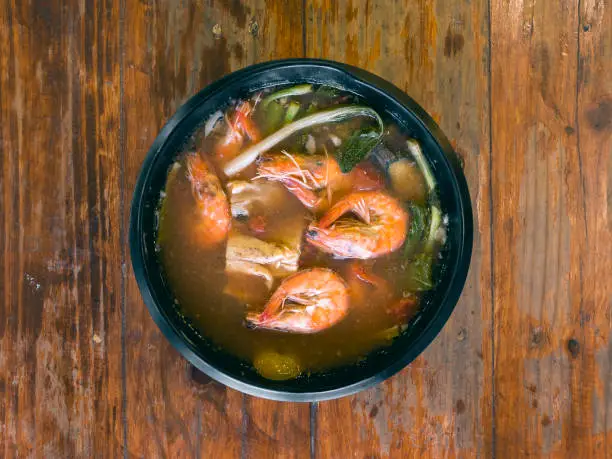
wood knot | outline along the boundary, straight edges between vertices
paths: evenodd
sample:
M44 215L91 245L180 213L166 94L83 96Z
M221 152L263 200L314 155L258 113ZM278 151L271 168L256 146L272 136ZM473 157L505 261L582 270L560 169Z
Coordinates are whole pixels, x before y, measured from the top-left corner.
M531 331L530 343L530 347L532 348L539 347L543 344L546 338L545 334L541 328L537 327Z
M254 19L252 19L250 23L248 28L249 32L253 37L257 37L258 35L259 30L259 26L258 22Z
M457 414L461 414L465 412L466 408L464 400L458 399L456 403L456 410Z
M612 127L612 97L608 96L603 98L599 101L590 105L586 112L586 118L591 128L596 131L601 132L606 130Z
M212 29L213 37L216 39L220 39L222 36L222 29L221 25L217 23L217 24L214 25Z
M465 43L465 40L463 35L459 33L452 31L450 25L445 36L444 47L444 55L447 57L455 56L462 51Z
M572 338L568 340L567 344L567 348L572 358L576 358L579 356L580 352L580 344L576 339Z

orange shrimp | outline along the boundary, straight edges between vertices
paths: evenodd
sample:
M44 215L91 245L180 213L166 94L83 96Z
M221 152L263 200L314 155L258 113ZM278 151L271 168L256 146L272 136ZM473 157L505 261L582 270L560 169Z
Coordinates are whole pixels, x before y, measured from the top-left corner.
M191 184L192 192L196 202L199 221L196 226L198 236L204 246L209 247L217 245L225 239L228 233L231 219L228 201L217 176L198 153L190 153L186 158L187 178Z
M313 268L301 271L285 279L271 297L262 313L248 313L246 319L247 323L250 327L272 329L300 333L315 333L333 326L346 316L349 306L349 294L345 283L341 277L330 269L320 268Z
M330 204L333 192L345 188L350 188L350 178L342 173L337 162L334 158L324 155L291 154L284 151L280 153L265 154L261 157L258 167L258 173L257 177L280 182L310 210L321 210Z
M377 275L372 271L371 266L366 266L363 261L352 261L347 267L345 278L347 282L353 305L364 304L366 300L379 299L377 298L388 299L392 296L391 288L387 280Z
M378 257L392 252L401 247L406 237L408 221L408 215L397 200L380 191L353 192L335 204L318 222L314 222L310 225L306 234L306 239L313 245L326 252L342 258L351 258L366 259ZM338 219L348 213L352 213L361 219Z
M244 135L248 136L252 142L256 142L260 140L261 136L259 131L251 119L250 115L253 109L250 102L246 101L239 104L236 108L231 120L226 117L226 121L228 126L227 132L224 138L215 146L214 151L216 159L221 165L237 156L241 149L244 142Z

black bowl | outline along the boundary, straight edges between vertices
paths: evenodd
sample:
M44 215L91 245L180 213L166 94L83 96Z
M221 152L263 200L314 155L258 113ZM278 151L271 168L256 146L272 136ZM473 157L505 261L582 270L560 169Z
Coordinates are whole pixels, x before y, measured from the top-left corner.
M259 64L234 72L213 83L188 100L165 125L154 142L143 164L135 189L131 208L130 245L133 269L144 300L154 320L174 347L197 368L225 385L249 394L270 399L290 401L313 401L341 397L375 385L394 374L414 360L439 333L456 305L467 276L472 249L473 227L471 204L467 184L449 142L430 116L413 100L390 83L361 69L331 61L308 59L292 59ZM419 141L431 165L438 182L442 211L449 216L448 238L444 248L445 266L439 271L437 288L426 296L422 309L411 322L409 328L387 348L373 353L357 364L340 368L321 374L315 374L284 382L270 381L258 375L252 367L209 342L181 312L164 280L164 275L156 254L156 212L161 191L164 187L168 169L187 140L206 118L232 98L239 98L267 87L304 82L329 85L357 94L376 110L391 118L410 135Z

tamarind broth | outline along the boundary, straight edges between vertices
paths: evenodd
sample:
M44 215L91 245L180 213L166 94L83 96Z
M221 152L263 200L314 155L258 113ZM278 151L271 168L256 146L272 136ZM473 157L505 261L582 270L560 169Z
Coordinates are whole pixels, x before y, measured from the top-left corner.
M276 278L270 292L261 278L239 274L225 274L226 243L208 249L199 244L194 223L199 217L182 155L169 172L159 211L158 254L168 282L183 313L190 318L206 337L227 351L252 364L263 353L275 353L290 357L298 366L302 374L354 363L373 350L390 344L418 308L419 288L405 289L410 263L406 261L404 248L373 260L340 260L317 250L302 239L298 271L310 267L324 267L332 269L347 282L351 299L348 315L336 325L316 333L301 334L245 327L246 310L261 311L281 280ZM254 230L248 219L232 219L230 232L250 235L269 242L285 240L284 230L295 231L295 223L304 228L316 217L292 194L279 183L274 205L259 206L254 213L265 223L265 231ZM318 154L324 144L331 156L338 141L327 141L334 136L344 141L350 133L368 126L370 121L366 119L353 119L345 122L321 126L308 131L315 138ZM210 160L216 144L225 133L226 123L221 120L205 139L201 129L186 146L185 152L196 151ZM423 179L411 159L408 165L412 186L398 192L420 205L428 198ZM384 292L355 278L351 271L351 263L357 263L386 280L391 291ZM304 134L297 134L271 151L305 151L305 142L309 141ZM383 140L391 149L404 143L406 138L396 126L386 124ZM414 298L414 304L399 314L388 307L405 297ZM300 101L302 111L318 101L311 95L289 98L283 102L294 100ZM252 118L264 136L270 133L256 107ZM383 179L386 193L397 197L398 193L391 186L393 181L388 177ZM216 163L218 176L227 192L228 179ZM251 168L242 172L238 178L251 179L255 171ZM345 103L354 96L340 93L336 100ZM334 202L342 196L333 194ZM387 174L379 170L380 178Z

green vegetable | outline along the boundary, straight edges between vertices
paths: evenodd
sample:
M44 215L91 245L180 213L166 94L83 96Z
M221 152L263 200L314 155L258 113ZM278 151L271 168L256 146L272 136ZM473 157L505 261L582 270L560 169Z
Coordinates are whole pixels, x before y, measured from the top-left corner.
M335 154L342 172L346 173L352 170L358 163L362 161L365 157L378 143L381 136L381 132L371 131L361 131L353 134L346 139L338 149Z
M300 103L296 101L291 101L288 106L287 109L285 116L284 123L287 124L293 121L299 111L301 107Z
M401 331L400 326L396 325L378 332L375 336L375 339L383 341L391 341L395 338L400 335Z
M442 214L437 203L437 196L435 192L436 182L432 171L417 141L410 138L406 143L409 151L414 158L422 173L429 190L429 197L430 206L429 211L416 205L411 205L412 222L404 252L407 258L415 253L415 248L422 242L422 251L412 261L407 270L409 288L415 291L425 291L433 288L432 268L435 258L439 241L440 229L442 225Z
M427 161L422 151L418 142L414 139L408 139L406 143L409 151L412 155L417 163L422 172L430 192L431 193L434 191L436 184L435 178Z
M334 99L338 97L340 93L336 88L329 86L321 85L315 90L314 95L314 99L318 105L323 107L328 106L332 103Z
M437 243L438 243L438 231L442 223L442 217L441 212L437 206L433 205L431 208L431 214L429 231L427 240L424 247L424 252L429 253L433 253Z
M226 164L224 168L224 172L226 176L230 177L238 173L255 161L259 155L265 152L297 132L318 125L343 121L347 119L359 116L374 118L379 124L381 135L383 130L383 124L382 120L376 111L369 107L353 105L352 105L325 110L299 119L288 124L259 142L247 148L238 156Z
M414 204L410 204L411 221L408 236L404 248L404 256L409 259L422 245L423 239L424 239L428 224L429 213L427 208Z
M262 107L265 109L271 102L282 98L296 96L304 95L312 92L313 88L311 84L302 84L283 89L270 94L262 100Z
M434 285L432 277L433 254L424 252L416 256L408 269L409 277L408 288L414 291L424 291L432 289Z
M435 258L438 241L438 231L442 223L441 213L437 206L432 206L429 212L424 208L417 206L411 206L412 222L408 236L408 240L405 246L404 253L407 259L413 255L423 242L422 252L416 255L408 267L407 272L407 284L408 288L414 291L421 291L430 290L434 285L432 277L432 268Z
M275 131L282 125L283 119L285 112L284 108L277 102L273 101L266 107L264 113L262 117L263 120L264 130L267 134L271 133Z

